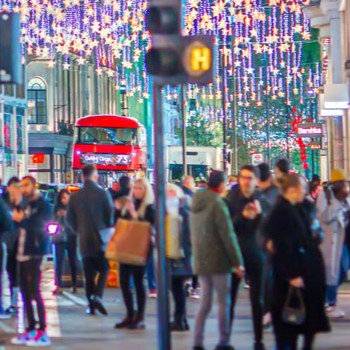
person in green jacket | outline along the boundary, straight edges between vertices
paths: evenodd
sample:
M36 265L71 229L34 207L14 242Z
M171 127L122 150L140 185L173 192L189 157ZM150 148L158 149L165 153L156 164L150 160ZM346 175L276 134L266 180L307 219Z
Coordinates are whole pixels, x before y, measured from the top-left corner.
M221 195L225 191L226 181L225 173L220 171L214 171L209 175L208 188L202 192L198 192L193 199L190 218L192 249L194 262L194 273L199 276L202 291L200 308L196 317L195 328L194 345L193 350L204 350L204 331L206 319L210 312L212 304L213 292L215 290L218 296L219 322L220 340L215 350L234 350L230 343L231 330L230 323L230 293L232 274L234 272L241 278L244 272L242 255L240 250L227 207Z

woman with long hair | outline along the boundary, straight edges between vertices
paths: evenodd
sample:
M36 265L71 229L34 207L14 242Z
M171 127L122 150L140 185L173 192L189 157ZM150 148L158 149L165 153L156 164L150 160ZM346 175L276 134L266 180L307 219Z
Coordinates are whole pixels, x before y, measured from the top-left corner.
M74 231L67 222L66 219L68 205L70 198L70 191L63 189L58 194L57 201L54 210L54 217L59 226L56 234L52 238L52 242L54 246L55 260L56 284L56 288L53 293L56 294L61 294L63 285L62 282L62 272L65 253L67 250L68 259L71 273L72 283L72 289L73 293L77 293L77 238Z
M313 223L312 204L304 201L306 192L300 177L296 175L286 175L281 181L282 196L271 212L265 223L265 233L267 237L267 247L272 254L273 283L272 287L271 304L272 318L277 350L297 350L298 335L304 335L304 350L313 350L313 343L316 333L329 331L329 326L324 307L325 281L325 269L321 252L319 248L320 236L313 231ZM296 322L286 317L287 308L292 300L292 307L304 313L304 318Z
M115 325L116 329L128 328L129 329L145 329L144 316L146 301L146 293L144 284L145 266L138 266L121 263L119 267L120 278L120 282L123 298L126 308L127 314L123 321ZM155 220L154 217L154 195L152 187L146 178L145 178L135 180L132 190L132 198L127 201L121 216L123 219L145 221L153 225ZM136 292L137 306L137 314L134 313L133 300L132 292L130 290L130 278L133 278Z
M167 213L176 219L178 219L179 227L180 259L168 259L171 285L171 289L174 301L174 318L171 324L171 331L189 331L189 326L187 321L186 308L186 296L185 280L192 277L193 273L191 263L191 247L189 221L189 209L188 202L183 190L178 186L174 184L167 184L166 190L167 196Z

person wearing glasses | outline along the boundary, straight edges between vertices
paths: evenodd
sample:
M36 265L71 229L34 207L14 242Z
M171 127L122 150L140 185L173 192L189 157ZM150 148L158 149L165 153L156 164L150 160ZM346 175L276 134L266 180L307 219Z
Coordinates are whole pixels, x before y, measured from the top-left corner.
M259 175L259 169L251 165L241 167L238 182L238 186L233 187L226 199L234 229L237 235L238 240L242 253L246 272L246 276L250 286L249 291L253 317L253 322L255 339L254 350L264 350L263 335L264 292L265 276L264 277L265 263L265 255L264 244L260 230L263 219L271 207L269 203L261 192L257 190ZM231 322L233 322L235 304L241 279L233 274L231 296Z

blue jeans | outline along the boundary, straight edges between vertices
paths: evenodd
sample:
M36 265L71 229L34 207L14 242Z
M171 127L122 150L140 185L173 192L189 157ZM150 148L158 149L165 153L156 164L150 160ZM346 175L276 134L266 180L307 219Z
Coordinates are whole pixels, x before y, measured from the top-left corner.
M350 255L349 248L348 246L344 244L340 263L340 268L339 285L340 285L346 282L348 277L348 273L350 266Z
M337 303L337 297L338 285L334 286L327 286L326 291L326 301L329 307L330 306L335 306Z
M147 278L149 291L156 290L157 288L155 272L154 264L153 251L153 246L151 249L150 255L149 253L148 260L146 266L146 276Z

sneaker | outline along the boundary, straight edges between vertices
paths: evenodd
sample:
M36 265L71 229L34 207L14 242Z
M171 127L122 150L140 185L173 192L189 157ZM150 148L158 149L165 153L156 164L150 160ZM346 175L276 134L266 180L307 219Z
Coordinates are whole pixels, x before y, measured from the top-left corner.
M11 315L14 314L12 315L18 314L18 307L14 306L10 306L6 311L6 313Z
M58 287L51 293L54 295L62 295L63 293L63 289L62 289Z
M193 299L198 299L196 300L200 299L200 293L198 289L193 289L191 292L190 298L191 297Z
M15 345L26 345L27 342L34 339L38 333L34 330L30 331L26 331L26 332L22 334L17 337L11 339L11 343Z
M29 347L44 347L49 346L51 345L51 341L46 332L44 331L39 330L36 332L36 336L32 339L26 342L25 345Z
M272 322L271 313L265 313L265 315L263 317L263 326L266 327L270 327Z
M155 290L151 290L148 295L148 297L152 299L156 299L157 297L157 291Z
M345 312L339 309L335 306L330 306L326 308L327 316L330 318L335 319L344 318L345 316Z
M0 313L0 318L1 320L10 319L11 317L11 315L5 311L3 310L1 310Z

